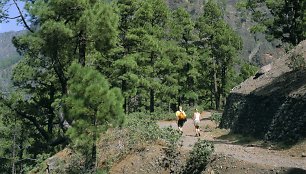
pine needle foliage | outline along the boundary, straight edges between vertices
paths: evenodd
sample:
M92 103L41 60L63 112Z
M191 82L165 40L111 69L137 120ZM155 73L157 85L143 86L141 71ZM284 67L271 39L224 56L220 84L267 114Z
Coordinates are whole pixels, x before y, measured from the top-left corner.
M98 71L88 67L84 67L74 62L69 69L68 72L71 77L68 83L68 89L69 91L65 100L68 110L68 118L73 121L70 128L68 129L67 134L71 140L73 147L81 151L85 155L89 155L91 152L91 160L95 160L96 152L96 145L99 135L110 127L112 127L123 124L124 119L123 108L123 98L119 88L110 88L107 80Z

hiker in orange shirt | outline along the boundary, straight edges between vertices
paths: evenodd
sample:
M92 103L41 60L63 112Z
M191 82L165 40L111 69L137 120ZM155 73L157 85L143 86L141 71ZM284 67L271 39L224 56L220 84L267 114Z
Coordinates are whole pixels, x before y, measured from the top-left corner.
M179 110L176 112L176 116L178 128L181 133L183 133L183 126L186 121L187 121L185 112L183 111L182 106L179 106Z

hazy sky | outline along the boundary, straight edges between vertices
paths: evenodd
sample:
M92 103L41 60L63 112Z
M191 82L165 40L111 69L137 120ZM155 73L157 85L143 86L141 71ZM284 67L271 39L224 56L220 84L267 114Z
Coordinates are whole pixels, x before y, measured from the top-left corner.
M19 31L24 29L24 28L21 24L17 25L17 23L16 19L12 19L14 20L9 20L9 22L7 23L0 23L0 33L11 31ZM7 4L9 5L5 7L8 8L9 8L9 13L10 17L14 17L19 15L18 11L16 7L13 3L12 0ZM23 1L22 3L19 2L20 9L23 9L24 5Z

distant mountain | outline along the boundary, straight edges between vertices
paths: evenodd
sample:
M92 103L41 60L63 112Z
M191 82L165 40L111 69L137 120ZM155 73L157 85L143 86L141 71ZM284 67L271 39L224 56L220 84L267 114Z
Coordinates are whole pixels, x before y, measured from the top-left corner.
M12 43L12 39L14 36L18 36L24 34L22 33L26 33L23 31L19 31L17 32L10 32L0 33L0 91L4 93L8 92L11 86L11 81L12 71L13 65L17 63L21 58L21 56L17 53L16 49Z
M12 32L14 31L10 32L0 33L0 60L6 59L6 58L19 56L16 50L16 49L12 43L12 39L15 35L16 36L20 35L24 33L24 31L22 31Z

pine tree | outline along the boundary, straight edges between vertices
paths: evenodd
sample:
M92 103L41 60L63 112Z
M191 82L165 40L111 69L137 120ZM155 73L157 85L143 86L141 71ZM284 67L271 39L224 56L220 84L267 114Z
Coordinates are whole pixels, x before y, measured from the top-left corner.
M228 81L230 73L227 73L233 68L233 64L236 57L239 49L241 49L241 40L233 30L229 26L223 19L223 15L221 10L217 3L215 3L211 0L209 0L204 6L204 10L203 14L199 18L196 27L199 31L199 36L200 40L197 44L200 52L209 57L204 61L201 61L204 66L206 66L209 72L205 74L210 76L210 81L211 97L214 97L215 108L220 109L221 99L226 97L226 95L229 91Z
M33 159L35 155L29 153L30 150L36 154L40 153L39 150L31 148L32 141L30 137L37 137L35 134L33 129L23 123L22 120L18 119L18 113L22 111L17 110L13 111L11 107L12 107L11 103L14 103L20 96L15 94L9 99L5 99L1 96L0 105L0 147L1 145L0 151L1 161L0 168L1 172L6 173L21 173L25 167L29 167L35 164L35 162Z
M114 61L111 67L112 69L112 73L110 76L110 83L115 86L120 87L124 97L124 109L126 114L136 109L131 107L131 102L132 98L136 96L138 90L137 90L139 82L138 71L138 67L137 60L141 55L134 50L137 48L136 43L133 39L130 34L130 29L133 27L132 20L134 16L137 9L136 7L139 1L133 0L117 0L118 12L120 17L120 21L118 27L120 32L119 37L121 49L114 59Z
M87 167L96 169L96 144L102 132L106 131L108 127L113 127L122 124L124 119L123 114L123 98L121 92L118 88L114 88L110 89L108 82L98 71L88 67L81 67L81 65L75 63L71 65L68 73L71 77L68 83L69 92L65 100L68 107L69 119L74 120L71 126L68 130L67 133L72 141L73 145L87 157Z
M180 75L181 64L179 63L181 60L185 56L184 51L185 50L178 46L176 42L172 41L163 41L161 45L162 50L161 54L161 58L156 61L155 64L155 68L157 71L157 78L159 79L159 83L160 83L158 91L156 93L157 104L159 105L161 109L163 109L167 108L169 113L177 108L177 101L179 94L179 92L181 88L179 83Z
M161 0L148 0L144 1L141 1L138 9L135 13L135 19L132 24L136 27L136 31L139 30L144 32L139 35L141 39L139 50L141 52L141 56L138 62L140 69L140 84L143 88L143 90L146 90L149 95L149 99L145 97L149 104L149 108L150 112L154 112L155 104L155 99L157 91L160 87L161 83L159 78L157 78L158 74L158 69L155 68L156 64L161 58L162 51L161 48L162 43L165 36L165 28L168 21L169 14L169 10L165 2Z
M169 10L164 1L158 0L132 1L124 0L122 1L118 1L118 5L121 13L121 22L119 26L121 33L121 42L124 50L122 54L123 59L127 60L127 65L125 65L118 58L117 65L124 65L119 74L119 77L124 79L120 82L124 85L122 87L124 94L126 90L126 98L130 97L136 93L138 104L138 108L144 106L154 113L154 109L156 97L156 89L159 89L160 85L160 80L157 76L157 70L155 67L156 62L161 58L162 51L161 48L162 41L165 37L165 28L168 18ZM127 69L129 65L133 65L133 68Z
M196 48L193 43L195 41L196 37L194 29L194 23L191 18L190 14L183 8L179 8L172 13L171 34L172 37L183 50L183 56L179 61L178 59L177 65L179 66L178 71L180 73L178 81L181 87L180 88L178 99L178 106L186 99L189 105L194 105L199 96L197 89L198 79L200 75L199 72L201 68L199 64L199 57Z
M247 8L251 12L253 16L253 20L259 24L253 27L253 32L265 32L270 40L274 38L275 39L279 39L284 42L289 44L296 45L300 42L306 38L305 31L306 19L305 15L306 11L306 2L303 0L256 0L252 1L243 1L239 3L242 8Z
M98 63L105 61L110 62L109 57L116 52L118 34L117 29L118 17L113 10L111 5L105 2L87 0L67 1L60 0L48 1L38 1L26 5L34 26L32 32L29 32L22 36L14 38L14 43L23 58L15 67L13 71L13 84L17 94L20 94L18 98L7 97L1 99L12 114L17 116L17 120L22 126L26 126L36 134L29 134L30 144L33 149L29 152L35 156L41 153L50 153L55 151L59 145L67 145L67 138L65 134L69 125L74 120L66 120L67 109L62 98L68 94L68 68L73 61L77 61L80 65L85 66L93 65L93 68L103 68L104 65Z

